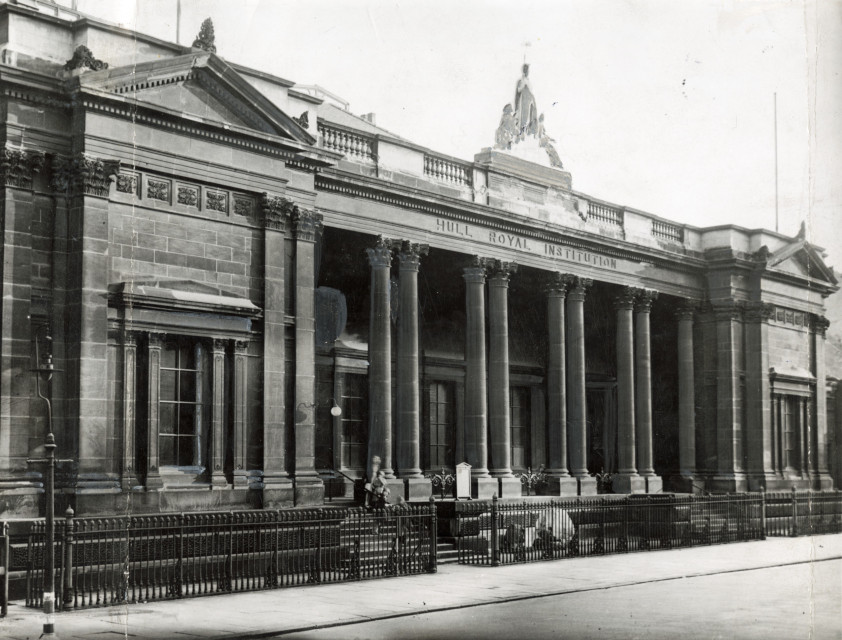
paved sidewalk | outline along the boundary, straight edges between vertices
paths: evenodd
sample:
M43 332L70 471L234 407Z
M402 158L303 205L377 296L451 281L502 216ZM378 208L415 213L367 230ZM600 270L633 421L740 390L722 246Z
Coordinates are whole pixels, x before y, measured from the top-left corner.
M494 603L712 574L842 558L842 534L809 537L773 538L761 541L685 549L578 558L492 568L452 565L441 566L437 574L216 596L77 611L56 614L56 631L61 639L84 638L89 640L121 637L158 639L181 638L257 638L285 632ZM0 620L0 637L14 639L38 639L43 621L41 613L24 607L20 601L10 605L8 617Z

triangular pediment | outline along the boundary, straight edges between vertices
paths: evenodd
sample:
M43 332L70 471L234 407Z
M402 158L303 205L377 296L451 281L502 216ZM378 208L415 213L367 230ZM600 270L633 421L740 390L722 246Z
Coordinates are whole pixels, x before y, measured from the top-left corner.
M768 257L766 264L768 269L778 271L825 282L832 285L838 284L833 270L824 263L822 250L799 236L791 243L777 250Z
M313 136L256 89L226 62L214 54L206 52L195 52L173 58L94 72L87 72L79 77L80 87L98 92L123 96L145 104L181 114L190 119L219 123L229 127L240 127L310 145L316 142Z

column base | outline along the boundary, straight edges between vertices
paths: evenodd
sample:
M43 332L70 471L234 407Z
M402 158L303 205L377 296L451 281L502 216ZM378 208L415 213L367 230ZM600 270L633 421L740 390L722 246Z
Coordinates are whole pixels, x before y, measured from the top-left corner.
M2 514L4 519L15 520L13 519L34 518L40 517L41 512L41 496L44 490L35 487L7 488L0 488L0 505L2 505Z
M614 493L621 494L642 494L647 492L646 482L644 478L636 474L615 474L612 479L612 489Z
M228 482L227 479L222 471L213 471L211 478L211 488L216 490L220 490L228 488L231 486Z
M429 498L433 492L429 479L421 477L423 478L409 478L405 479L406 485L406 492L405 496L408 501L412 501L429 500Z
M778 482L778 476L773 472L769 472L767 473L759 473L750 475L747 479L748 483L748 490L753 492L772 487Z
M563 477L548 477L546 486L547 494L554 496L574 496L578 495L578 488L579 484L576 478L568 476Z
M511 477L502 477L497 479L499 482L499 488L498 497L503 498L520 498L522 495L522 484L519 478Z
M667 485L670 491L676 493L699 494L704 493L705 487L704 480L690 475L680 475L678 476L671 476L668 480Z
M663 493L663 481L661 477L654 475L649 476L643 476L646 484L646 494L652 494Z
M748 481L745 475L741 473L740 474L718 475L713 476L706 484L708 491L712 493L739 493L748 491Z
M471 497L474 499L490 499L498 492L499 488L498 479L490 477L477 477L471 479Z
M125 492L135 490L143 487L134 474L130 473L124 473L121 477L120 483L121 491Z
M233 486L237 488L242 488L247 487L249 483L248 472L244 470L237 469L233 473Z
M324 484L318 476L310 477L309 476L302 478L295 478L293 485L294 506L304 506L323 505L325 490Z
M406 489L405 480L397 478L386 478L384 481L385 486L389 489L389 496L386 503L393 504L397 502L398 497L405 497ZM430 496L427 493L427 498Z
M598 487L596 479L590 476L582 476L575 478L578 482L578 496L594 496L598 495Z
M832 490L834 487L834 482L830 475L826 473L820 473L822 474L817 474L812 477L812 489L821 491Z
M294 504L294 490L292 481L288 479L281 481L273 481L267 482L265 477L262 492L262 504L263 508L275 509L292 507Z

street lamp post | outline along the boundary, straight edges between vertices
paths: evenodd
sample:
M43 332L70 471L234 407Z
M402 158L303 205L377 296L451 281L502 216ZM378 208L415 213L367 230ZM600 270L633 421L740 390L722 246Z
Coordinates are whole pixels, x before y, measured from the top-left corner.
M54 570L55 564L54 550L55 538L54 491L56 458L56 448L55 437L52 430L52 410L50 398L42 391L42 379L45 384L51 381L53 374L57 372L52 361L52 355L49 349L41 360L39 336L36 332L35 342L36 356L36 368L31 371L36 374L36 388L38 397L45 402L47 413L47 432L44 446L45 458L27 459L27 464L46 464L44 477L45 509L45 545L43 599L43 611L45 615L42 638L55 638L54 622L55 602ZM43 324L44 339L48 344L52 342L48 326Z

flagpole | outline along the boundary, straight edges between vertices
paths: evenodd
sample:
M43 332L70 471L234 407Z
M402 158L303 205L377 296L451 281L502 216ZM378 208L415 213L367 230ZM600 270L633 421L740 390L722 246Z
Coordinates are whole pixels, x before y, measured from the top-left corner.
M778 142L777 138L778 134L777 127L777 95L775 91L773 95L774 109L774 149L775 171L775 231L779 233L779 215L778 172Z

